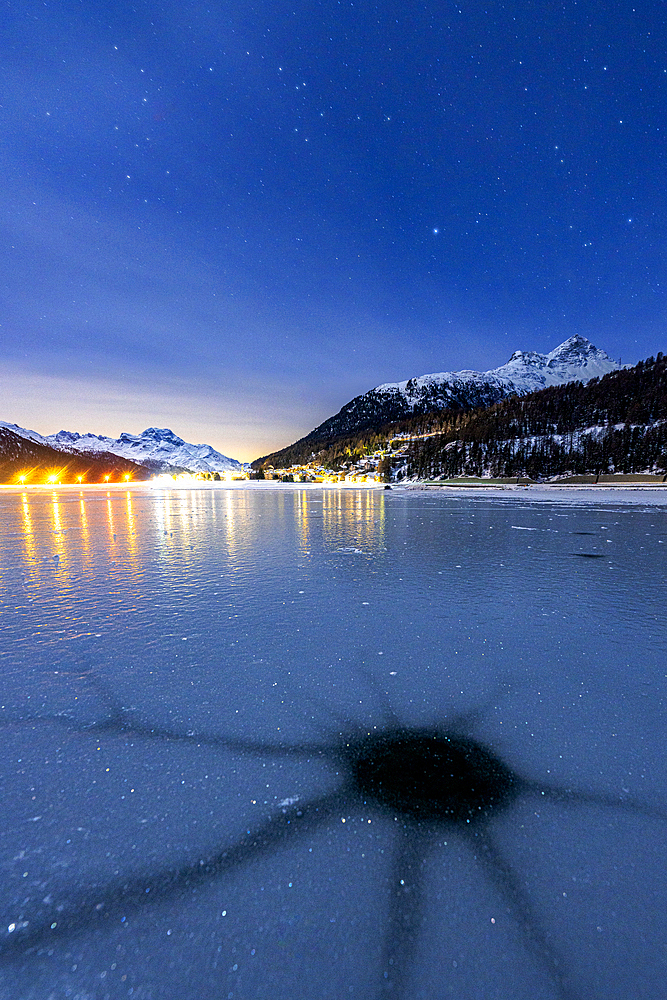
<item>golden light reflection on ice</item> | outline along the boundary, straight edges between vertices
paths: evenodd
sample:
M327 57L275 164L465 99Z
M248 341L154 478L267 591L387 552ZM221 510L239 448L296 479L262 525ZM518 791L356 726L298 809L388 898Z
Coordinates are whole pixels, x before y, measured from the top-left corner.
M309 501L312 501L312 494L305 490L301 490L296 496L295 501L297 523L299 534L300 549L302 554L309 554L311 546L309 510Z
M112 553L113 551L113 544L116 540L116 536L112 503L111 494L107 492L107 500L106 504L107 514L108 542L108 547Z
M54 490L51 496L51 503L50 508L53 538L52 547L53 559L57 562L66 555L66 541L65 534L66 530L63 523L63 516L59 494Z
M135 571L139 568L139 558L137 538L137 521L133 503L133 494L129 489L125 495L125 543L127 547L127 558L129 563Z
M90 533L87 510L83 492L79 493L79 503L80 535L83 553L87 565L90 555Z
M328 490L323 492L323 540L333 548L344 547L353 547L366 551L375 551L383 546L385 531L385 502L384 493L367 490Z
M36 552L34 528L28 496L24 491L21 497L23 547L26 563L32 563L36 557Z

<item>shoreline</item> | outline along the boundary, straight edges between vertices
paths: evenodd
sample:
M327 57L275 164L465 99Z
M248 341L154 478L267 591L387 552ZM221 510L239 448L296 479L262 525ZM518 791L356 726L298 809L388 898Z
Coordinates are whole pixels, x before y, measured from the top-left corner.
M639 481L618 483L532 483L528 484L471 482L458 484L422 481L391 484L391 492L405 494L438 492L452 498L458 496L467 499L500 499L510 502L515 500L545 502L647 504L667 507L667 484L648 483ZM385 484L376 482L358 483L285 483L277 481L257 481L239 480L230 482L193 481L185 482L144 481L125 483L85 484L14 484L0 485L0 495L20 493L105 494L124 492L163 494L167 492L261 490L267 492L294 491L344 491L385 492Z
M406 485L404 489L414 492L430 493L436 490L444 492L451 497L459 495L468 499L503 499L507 501L515 500L560 503L598 503L641 504L667 507L667 489L662 485L635 483L626 483L617 485L605 484L547 484L479 486L475 485L459 486L438 485L423 483Z

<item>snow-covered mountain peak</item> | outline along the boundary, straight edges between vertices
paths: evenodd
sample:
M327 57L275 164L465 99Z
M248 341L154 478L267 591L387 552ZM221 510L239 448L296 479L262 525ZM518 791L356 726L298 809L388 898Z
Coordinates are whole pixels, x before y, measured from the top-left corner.
M516 361L526 364L543 365L546 357L538 352L517 350L511 356L509 362Z
M383 394L400 394L410 398L420 396L426 387L432 388L437 385L486 384L497 386L510 384L514 391L527 392L548 386L577 380L586 381L619 368L618 364L603 351L598 349L584 337L575 335L561 344L548 354L532 351L515 351L504 365L484 372L469 370L435 373L412 378L398 383L387 383L377 386L372 392Z
M188 443L168 428L149 427L138 435L123 431L118 440L90 434L84 435L68 435L70 441L67 445L60 435L53 436L62 440L62 446L78 451L107 451L147 466L156 471L168 472L178 470L194 472L232 472L241 470L241 463L218 452L209 445Z
M461 370L428 374L398 382L382 384L350 401L335 415L324 422L307 435L306 440L319 440L352 433L366 427L376 427L419 413L449 409L468 409L487 406L511 395L522 395L548 387L575 381L585 382L619 369L620 365L582 336L574 335L547 354L534 351L515 351L504 365L488 371Z
M138 435L122 431L118 439L119 444L135 451L149 454L157 451L161 454L170 452L175 449L209 447L204 445L190 445L168 428L149 427Z
M121 432L119 440L134 441L142 440L146 442L161 443L165 442L174 445L180 446L187 443L169 428L148 427L138 435L134 435L127 432Z
M514 383L517 391L530 391L552 385L561 384L572 381L588 381L594 377L599 377L621 367L602 350L597 348L583 336L573 335L547 354L531 351L515 351L505 365L482 374L501 381Z
M139 435L123 431L117 439L90 433L84 434L63 430L40 440L60 450L79 453L93 453L108 452L146 466L155 471L167 472L179 470L195 472L221 472L242 470L241 463L214 450L209 444L189 444L168 428L149 427Z
M568 363L585 363L586 359L592 356L601 356L608 357L604 352L599 350L586 338L580 335L573 335L548 354L549 360L557 360L568 361Z

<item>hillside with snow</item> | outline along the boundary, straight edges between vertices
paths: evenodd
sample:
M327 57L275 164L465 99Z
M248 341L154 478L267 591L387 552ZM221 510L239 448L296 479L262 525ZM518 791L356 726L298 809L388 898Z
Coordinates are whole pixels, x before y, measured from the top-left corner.
M256 461L253 465L271 464L278 466L306 456L334 439L402 420L415 415L448 410L467 410L488 406L514 395L522 396L547 387L579 381L584 383L623 367L583 337L574 335L547 354L517 350L503 366L483 372L468 370L427 374L400 382L382 384L353 399L294 445Z
M0 422L0 483L63 482L92 482L117 481L129 478L134 481L150 478L149 470L130 459L104 452L85 455L78 453L65 453L49 445L43 436L11 424Z
M0 420L0 428L4 428L14 436L36 445L74 456L84 456L98 461L106 455L125 460L152 472L172 473L185 472L206 472L210 473L237 472L242 471L242 464L236 460L223 455L206 444L189 444L167 428L148 428L138 435L123 432L117 439L89 433L83 434L62 430L55 434L45 435Z
M451 408L464 409L491 404L512 395L523 395L550 386L576 381L585 382L618 369L619 365L602 350L598 349L584 337L573 336L547 354L527 351L516 351L505 365L485 372L470 370L429 374L399 382L383 384L354 399L312 432L308 437L330 433L345 433L362 428L365 420L374 425L377 419L401 419L415 413Z
M240 462L221 454L207 444L189 444L169 429L150 427L137 436L123 431L118 439L88 433L84 434L62 430L44 439L48 444L63 451L85 453L106 452L131 460L156 472L240 472L243 466Z
M430 374L397 383L389 383L376 387L372 392L382 395L400 395L413 406L417 405L425 398L429 398L434 391L447 393L448 398L454 398L458 389L474 386L482 387L491 386L501 389L511 387L514 394L524 394L549 386L574 381L586 382L618 369L619 365L604 352L593 345L585 338L575 335L547 354L516 350L507 363L497 368L484 372L468 370Z
M502 477L525 476L538 479L567 475L665 474L667 470L667 360L662 354L610 373L600 379L549 386L527 396L515 396L487 409L433 417L428 434L414 437L390 466L399 477L422 479L473 477Z

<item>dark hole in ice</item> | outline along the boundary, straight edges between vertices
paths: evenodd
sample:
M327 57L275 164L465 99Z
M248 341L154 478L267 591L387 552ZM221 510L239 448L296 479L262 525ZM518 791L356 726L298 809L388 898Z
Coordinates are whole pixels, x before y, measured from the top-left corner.
M368 801L415 819L468 823L485 818L510 802L519 791L517 777L505 764L475 740L461 736L430 732L405 730L370 736L352 749L351 770L356 790Z
M596 558L604 558L604 555L599 553L573 553L573 555L578 557L585 558L595 559Z

